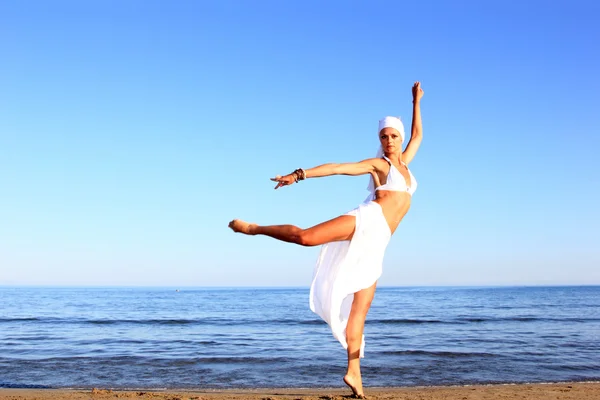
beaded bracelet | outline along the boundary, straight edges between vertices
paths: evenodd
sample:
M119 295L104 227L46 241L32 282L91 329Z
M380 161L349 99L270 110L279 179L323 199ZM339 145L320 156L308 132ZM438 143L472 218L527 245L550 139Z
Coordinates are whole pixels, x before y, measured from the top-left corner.
M301 168L294 170L295 171L291 174L294 176L295 182L306 179L306 172L302 169Z

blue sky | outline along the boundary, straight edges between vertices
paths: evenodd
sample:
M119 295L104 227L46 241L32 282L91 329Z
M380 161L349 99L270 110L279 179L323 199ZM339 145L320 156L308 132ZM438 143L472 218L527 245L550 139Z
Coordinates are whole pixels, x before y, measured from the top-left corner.
M600 88L599 5L593 1L414 2L260 1L253 2L229 1L106 1L2 2L0 12L0 285L309 286L319 247L305 248L267 238L235 235L227 227L228 220L240 218L263 224L292 223L306 228L350 210L366 198L367 177L332 177L310 180L275 191L269 177L324 163L356 161L375 156L377 119L396 114L410 127L412 82L421 80L425 95L422 102L424 141L410 168L420 184L410 210L389 244L380 285L485 285L600 284L599 209Z

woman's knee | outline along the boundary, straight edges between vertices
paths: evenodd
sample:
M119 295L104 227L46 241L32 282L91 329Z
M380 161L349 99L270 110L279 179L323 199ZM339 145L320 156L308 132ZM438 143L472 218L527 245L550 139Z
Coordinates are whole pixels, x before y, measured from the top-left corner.
M357 319L364 322L365 321L370 308L370 302L368 303L363 303L358 306L354 307L353 313Z
M366 314L371 306L372 302L374 298L374 293L365 293L360 296L359 296L355 294L355 296L353 302L352 307L364 312Z
M362 301L359 308L363 312L366 318L366 316L371 306L373 298L366 300Z
M355 314L358 318L365 319L372 304L373 296L363 296L359 298L355 297L352 306L352 314Z
M351 313L349 319L349 324L353 326L364 326L368 312L370 308L371 302L367 301L358 303L356 302L353 303Z

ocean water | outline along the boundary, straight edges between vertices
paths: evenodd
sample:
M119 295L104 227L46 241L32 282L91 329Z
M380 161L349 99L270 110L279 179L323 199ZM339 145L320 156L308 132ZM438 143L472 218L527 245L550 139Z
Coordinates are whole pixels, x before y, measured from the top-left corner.
M346 363L346 352L332 336L328 326L308 309L308 288L205 288L176 290L172 288L62 288L0 287L0 387L113 388L164 388L173 389L255 387L341 387ZM485 383L584 381L600 380L600 286L576 287L500 287L496 288L420 287L378 288L365 328L366 341L365 356L361 364L365 386L455 385Z

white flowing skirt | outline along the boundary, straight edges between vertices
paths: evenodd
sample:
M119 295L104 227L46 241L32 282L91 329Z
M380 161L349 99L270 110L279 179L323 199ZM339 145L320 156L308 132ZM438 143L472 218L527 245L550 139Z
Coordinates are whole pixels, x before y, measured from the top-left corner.
M385 250L391 237L391 233L380 206L377 202L369 201L360 205L346 214L356 216L355 231L351 240L331 242L322 246L315 268L310 291L310 309L324 320L330 327L335 338L347 349L346 330L354 293L372 286L380 277L382 273L382 266ZM365 343L363 334L359 357L364 357L364 349Z

